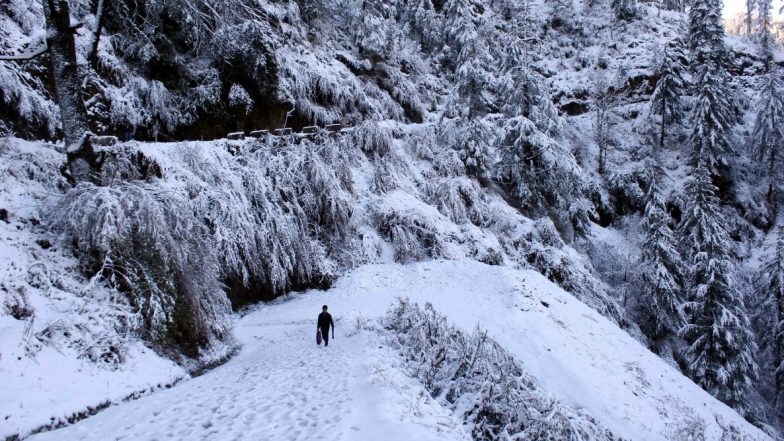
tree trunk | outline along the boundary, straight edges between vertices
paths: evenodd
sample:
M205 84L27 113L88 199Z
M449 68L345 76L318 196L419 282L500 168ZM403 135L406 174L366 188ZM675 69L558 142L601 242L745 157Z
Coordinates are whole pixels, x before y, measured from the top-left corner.
M664 97L662 98L661 113L661 123L660 130L659 149L663 151L665 136L666 120L665 122L666 114L666 98Z
M98 54L98 47L105 20L105 12L107 4L110 0L98 0L95 13L95 20L92 38L90 45L90 50L87 59L93 69L97 68Z
M68 165L72 178L75 183L93 180L93 171L97 164L97 158L88 138L89 130L87 113L82 98L81 82L79 77L73 32L70 23L70 14L67 0L42 0L46 23L46 39L49 50L50 67L61 115L62 127L68 159Z

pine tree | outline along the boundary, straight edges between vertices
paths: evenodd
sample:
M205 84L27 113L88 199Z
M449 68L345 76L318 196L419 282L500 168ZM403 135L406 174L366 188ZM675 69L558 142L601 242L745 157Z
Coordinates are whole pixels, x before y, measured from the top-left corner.
M457 133L457 148L459 157L463 162L468 173L475 176L482 177L486 177L489 171L489 167L492 163L490 150L494 135L493 128L484 119L478 118L473 118L466 120L461 118Z
M534 69L532 58L539 38L536 32L537 27L528 0L519 3L521 7L514 13L509 31L504 37L502 44L504 48L502 66L502 72L498 75L497 84L501 101L501 109L506 115L511 117L522 116L532 121L541 132L551 135L557 134L561 124L558 113L549 96L549 91L539 75Z
M754 127L752 134L751 145L754 156L761 163L766 165L768 173L772 181L776 180L781 170L781 166L784 153L784 82L778 72L772 70L765 75L762 84L762 88L757 106L758 110Z
M729 76L721 65L714 61L710 60L700 68L696 82L698 89L694 110L692 116L692 132L689 140L694 162L703 161L713 175L728 167L730 158L736 154L731 137L732 128L736 121L732 91L728 88Z
M700 161L693 179L689 184L687 192L690 196L679 229L682 239L682 246L687 257L689 286L687 301L682 307L687 324L681 328L680 334L689 344L687 355L689 359L687 373L701 387L740 412L745 412L747 404L745 398L752 381L757 378L757 367L752 356L756 348L749 330L749 320L742 300L731 275L734 268L731 256L731 244L720 209L717 189L712 183L708 164Z
M767 260L762 268L763 289L765 290L765 300L762 306L762 312L767 316L762 319L771 325L771 333L762 340L769 344L772 353L771 368L774 374L774 383L775 393L774 406L779 415L784 414L784 226L779 226L778 235L774 254Z
M756 0L757 4L757 15L756 19L757 27L757 31L756 40L759 45L761 54L764 60L765 70L768 74L773 68L773 51L774 39L771 34L772 22L771 10L772 6L772 0ZM784 6L781 11L784 12Z
M630 21L637 17L637 13L636 6L634 0L612 0L611 5L616 19L622 21Z
M642 327L647 336L655 341L676 334L682 324L682 318L679 311L679 306L682 300L683 277L682 273L683 263L679 254L675 237L669 225L671 219L660 196L658 186L654 178L649 188L642 226L645 236L641 249L640 263L642 288L642 299L644 322Z
M681 122L685 117L682 99L688 83L685 77L686 73L686 68L683 63L685 59L685 54L680 40L674 40L665 47L656 74L657 80L656 87L650 98L650 114L660 116L659 147L663 148L667 125Z
M467 109L469 118L481 116L487 113L487 106L485 91L489 88L492 76L487 68L493 65L487 46L478 26L475 21L475 15L470 0L449 0L444 7L445 15L449 24L445 31L447 42L456 53L449 54L450 59L454 57L455 69L459 98Z
M701 66L710 61L723 65L726 55L726 51L723 40L724 36L724 30L721 19L722 5L721 0L694 0L691 4L689 12L689 43L692 54L692 65Z

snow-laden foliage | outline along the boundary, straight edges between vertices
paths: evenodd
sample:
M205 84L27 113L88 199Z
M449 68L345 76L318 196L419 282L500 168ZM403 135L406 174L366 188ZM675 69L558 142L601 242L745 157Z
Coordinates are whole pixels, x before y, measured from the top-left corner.
M773 252L765 262L761 272L760 288L762 292L762 301L760 306L762 326L767 331L761 334L761 348L769 356L774 396L773 400L775 412L780 416L784 410L784 227L779 227L776 233L777 237Z
M523 117L515 117L507 120L503 128L503 134L498 137L498 148L500 156L498 171L498 179L508 188L510 193L522 203L524 209L532 214L547 213L570 225L577 232L583 232L589 213L584 198L586 184L583 180L580 168L570 151L539 130L533 122Z
M746 395L757 375L757 366L754 360L756 346L751 335L749 322L741 294L737 289L733 276L734 269L730 239L724 226L716 188L712 183L707 163L700 163L695 177L690 183L688 190L690 197L684 211L680 229L683 248L689 268L689 279L687 301L682 308L687 322L679 332L689 344L687 372L693 380L716 397L741 412L748 408Z
M735 122L733 93L728 86L728 75L720 63L708 62L700 67L695 82L698 90L691 121L691 131L690 144L692 151L693 159L695 163L704 161L713 173L728 168L730 159L735 155L734 143L731 138L732 128Z
M637 17L637 13L636 4L633 0L612 0L611 5L616 19L622 21L628 21L632 20Z
M485 118L456 118L456 119L443 122L440 128L440 138L442 143L453 146L464 165L466 172L477 177L486 177L490 175L494 164L493 147L493 141L496 135L494 128Z
M726 49L724 43L724 30L721 19L722 9L721 0L696 0L690 5L688 18L689 46L692 52L692 62L694 67L706 64L718 65L724 62L726 55ZM696 84L700 84L699 80Z
M188 356L197 358L202 350L230 337L228 326L229 305L218 282L219 268L210 249L206 228L182 200L169 195L152 185L132 182L111 186L97 187L91 184L84 184L68 192L58 208L57 225L75 244L93 273L100 274L118 289L128 293L130 302L143 319L148 338L166 349L175 347Z
M675 39L664 47L655 75L657 79L655 88L650 99L650 115L656 115L660 117L659 126L658 147L663 149L668 126L680 127L684 122L685 116L683 97L689 85L686 75L686 57L681 39Z
M458 414L463 419L474 440L528 439L567 440L613 440L613 434L584 410L575 409L548 396L533 377L524 370L513 356L484 331L478 328L468 335L448 323L446 317L436 312L429 303L423 308L402 299L391 308L383 320L383 325L390 333L388 337L389 344L400 352L413 375L419 379L432 396Z
M680 329L682 322L679 307L683 300L683 265L673 231L670 227L671 219L665 208L658 186L654 180L649 188L645 212L642 224L645 234L641 247L640 264L641 302L643 306L644 321L641 327L646 334L654 340L674 335Z
M784 81L776 69L767 73L764 78L757 108L757 113L751 140L751 148L754 156L760 163L764 164L771 179L776 180L780 175L784 153Z
M625 314L618 302L609 295L607 286L593 275L594 271L590 263L585 258L566 246L551 220L542 219L534 223L532 228L525 230L518 230L508 245L515 251L509 251L515 259L523 262L540 272L550 280L574 295L583 302L617 323L624 322Z

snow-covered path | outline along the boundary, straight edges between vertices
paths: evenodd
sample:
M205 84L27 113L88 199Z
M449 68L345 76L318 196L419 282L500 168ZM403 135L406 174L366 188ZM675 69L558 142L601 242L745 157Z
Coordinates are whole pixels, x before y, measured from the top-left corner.
M72 426L31 437L34 441L49 440L313 440L469 440L459 418L436 402L404 369L400 358L374 329L372 319L383 315L399 295L420 303L430 302L460 328L469 332L478 324L509 351L552 397L586 411L623 439L660 441L686 439L695 429L707 440L719 440L731 425L750 440L763 441L770 439L630 337L627 333L537 273L470 262L435 261L409 265L371 265L358 268L339 280L333 289L293 294L272 304L263 305L236 322L235 333L244 347L234 359L202 376L132 402L120 404ZM336 320L336 339L326 348L315 346L315 320L322 304L327 302Z
M315 344L315 319L289 321L269 316L274 307L253 313L238 322L236 332L244 347L234 359L204 375L135 401L112 407L77 424L29 438L35 440L274 440L367 440L383 432L390 439L416 439L421 440L466 439L458 425L445 410L438 420L405 421L405 405L395 412L395 403L410 401L410 394L400 394L418 387L412 383L402 388L391 388L371 372L378 368L377 359L386 349L370 341L375 336L366 332L346 336L342 328L327 348ZM431 402L434 412L440 413L435 403Z

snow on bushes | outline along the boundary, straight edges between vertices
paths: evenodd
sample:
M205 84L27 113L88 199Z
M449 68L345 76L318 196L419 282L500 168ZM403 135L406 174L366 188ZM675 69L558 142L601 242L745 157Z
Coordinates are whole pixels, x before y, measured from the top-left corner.
M616 322L621 323L625 315L624 310L608 293L608 287L598 278L594 276L595 272L589 260L577 253L574 249L567 247L558 233L553 223L548 219L541 219L534 222L532 228L519 228L506 247L512 255L513 259L524 262L601 314Z
M102 275L112 286L128 294L130 303L141 316L144 330L150 340L160 345L165 350L173 347L190 357L199 358L203 349L214 347L216 342L230 339L227 317L230 309L219 283L218 264L210 248L206 229L182 199L170 195L153 185L139 182L124 182L114 186L97 187L91 184L83 184L68 192L58 206L55 225L75 244L88 268L86 272Z
M479 328L468 335L447 322L446 317L436 312L429 303L423 308L402 299L391 308L383 320L384 327L390 331L388 341L404 358L411 374L420 381L433 397L461 417L475 440L525 439L550 440L614 440L613 434L584 410L575 409L548 396L538 383L509 352Z

